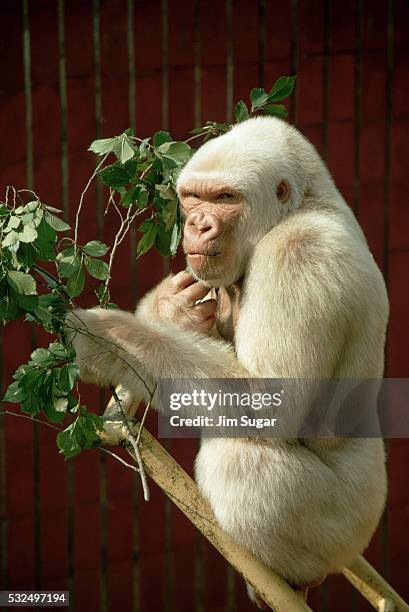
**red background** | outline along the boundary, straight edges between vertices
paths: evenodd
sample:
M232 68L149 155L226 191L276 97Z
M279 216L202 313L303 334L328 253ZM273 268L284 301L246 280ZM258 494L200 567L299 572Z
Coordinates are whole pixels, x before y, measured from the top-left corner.
M340 189L355 210L389 286L391 313L387 351L387 377L408 377L409 307L407 272L409 265L409 211L407 198L409 55L409 3L403 0L295 0L277 3L267 0L197 0L25 1L1 3L0 154L0 190L9 184L22 188L31 183L30 159L33 155L33 186L45 201L64 208L71 221L81 192L94 166L94 156L85 150L96 136L113 136L133 124L139 136L146 136L161 128L169 128L175 138L183 138L195 124L208 119L223 121L231 112L233 100L246 99L252 86L270 86L279 75L297 73L297 91L291 104L291 118L324 155ZM132 473L96 450L87 452L67 465L57 452L54 433L43 427L34 430L30 422L7 416L0 426L0 588L71 589L73 610L209 611L250 610L242 582L152 483L152 502L144 503ZM409 488L407 480L409 441L392 440L388 450L390 488L386 515L367 553L368 558L404 597L409 598ZM161 277L165 264L153 251L136 263L128 243L118 256L112 283L113 300L126 309ZM311 595L310 605L317 611L368 610L367 605L342 577L333 577ZM15 367L29 356L33 339L29 327L17 322L3 331L3 380L8 382ZM115 218L104 220L97 208L98 195L91 188L81 219L81 243L98 236L110 244L115 228ZM196 441L173 442L172 454L191 472ZM89 387L82 398L97 410L104 400ZM32 100L32 131L25 118ZM63 190L64 162L68 161L67 187ZM37 341L44 344L50 339L39 333ZM23 50L27 48L25 77Z

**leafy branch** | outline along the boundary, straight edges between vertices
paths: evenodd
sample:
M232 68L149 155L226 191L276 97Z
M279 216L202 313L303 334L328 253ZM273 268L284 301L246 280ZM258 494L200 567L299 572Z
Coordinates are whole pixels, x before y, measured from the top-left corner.
M90 282L100 307L112 308L109 286L115 257L130 229L136 226L140 235L135 256L140 257L154 247L164 256L175 255L181 239L183 223L175 187L179 173L193 153L192 145L227 132L232 128L231 124L209 121L203 126L193 130L184 141L175 141L169 132L161 130L146 138L138 138L130 128L116 137L94 140L89 149L101 158L80 196L72 234L69 225L59 216L60 210L44 203L34 191L7 187L4 202L0 202L0 318L5 324L23 317L57 337L48 347L34 349L28 362L19 366L2 400L17 403L27 418L37 418L42 413L49 422L61 424L68 419L69 425L57 435L57 446L67 459L82 451L102 444L103 419L81 405L78 387L79 369L75 362L75 353L62 332L67 311L75 306L75 300L82 296L86 282ZM83 245L78 242L80 218L89 189L94 180L100 180L109 189L106 210L114 209L118 219L118 227L111 247L98 240L92 240ZM237 124L259 113L283 118L287 116L286 106L277 103L288 97L294 89L295 77L280 77L268 92L260 88L251 89L249 105L241 100L236 104L234 112ZM113 391L118 410L137 458L146 497L148 490L138 450L139 436L134 438L120 400ZM111 347L103 345L100 350L109 351ZM154 391L147 388L150 399Z

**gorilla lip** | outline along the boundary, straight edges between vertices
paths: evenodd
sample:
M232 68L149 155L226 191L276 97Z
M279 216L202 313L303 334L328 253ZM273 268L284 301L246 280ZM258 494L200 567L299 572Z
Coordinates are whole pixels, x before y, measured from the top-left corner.
M204 256L205 257L215 257L221 254L221 252L210 253L196 252L189 252L187 255L190 257Z

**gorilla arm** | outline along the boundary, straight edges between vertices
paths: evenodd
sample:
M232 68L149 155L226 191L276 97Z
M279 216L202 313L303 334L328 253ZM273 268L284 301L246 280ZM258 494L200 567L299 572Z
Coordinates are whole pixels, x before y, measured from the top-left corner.
M329 377L333 374L345 338L346 322L344 297L349 295L346 256L335 248L330 223L324 228L312 218L308 226L308 218L283 222L262 239L255 249L246 279L237 332L236 353L231 345L189 328L179 329L185 316L183 309L177 314L180 296L164 294L163 301L164 306L174 305L172 325L154 309L154 293L148 294L144 307L138 309L136 316L122 311L96 309L75 311L68 316L66 328L71 335L83 379L103 385L121 385L136 397L140 398L142 381L146 382L145 390L149 396L159 378L245 378L249 377L304 378L312 379ZM303 404L309 399L304 395Z

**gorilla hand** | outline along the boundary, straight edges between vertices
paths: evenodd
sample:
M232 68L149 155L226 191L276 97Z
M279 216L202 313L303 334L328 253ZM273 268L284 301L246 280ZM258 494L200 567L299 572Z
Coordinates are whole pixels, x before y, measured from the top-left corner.
M175 326L181 329L192 331L198 331L206 334L210 332L214 325L216 317L216 300L212 299L203 300L209 292L209 288L196 281L192 274L182 271L174 276L169 276L142 300L137 310L137 315L152 320L152 313L157 321Z

